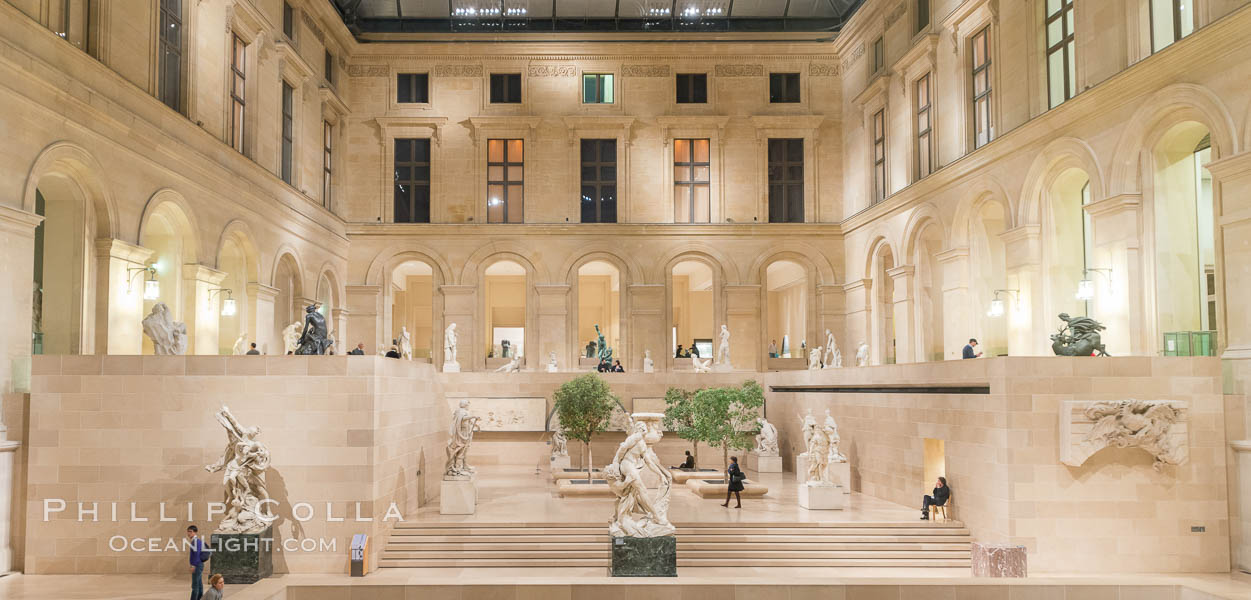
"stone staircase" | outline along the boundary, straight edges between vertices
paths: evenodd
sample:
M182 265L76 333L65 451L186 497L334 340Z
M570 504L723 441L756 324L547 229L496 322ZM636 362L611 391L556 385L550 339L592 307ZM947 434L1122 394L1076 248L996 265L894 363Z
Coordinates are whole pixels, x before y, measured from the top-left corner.
M970 533L961 523L875 522L834 523L678 523L678 565L682 567L721 566L766 567L812 566L820 567L970 567ZM391 535L379 561L380 567L525 567L608 566L610 560L608 527L600 523L462 523L401 522Z

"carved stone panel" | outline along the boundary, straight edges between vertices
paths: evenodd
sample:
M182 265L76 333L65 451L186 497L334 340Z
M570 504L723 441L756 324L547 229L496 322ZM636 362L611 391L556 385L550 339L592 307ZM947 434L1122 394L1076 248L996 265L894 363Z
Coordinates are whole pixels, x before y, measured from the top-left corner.
M543 432L546 427L546 399L542 397L521 397L517 398L469 398L469 411L472 416L479 417L478 425L482 431L514 431ZM463 397L446 397L450 413L456 409Z
M671 73L670 65L622 65L622 76L627 77L669 77Z
M743 77L764 76L764 69L763 65L757 64L743 64L741 65L717 65L715 69L715 75L719 77Z
M350 77L386 77L389 73L389 68L385 65L359 65L353 64L348 67L348 73Z
M808 75L812 77L837 77L840 73L840 69L838 64L826 63L814 63L809 63Z
M1121 400L1117 401L1071 401L1063 403L1060 413L1059 431L1060 461L1069 466L1080 466L1094 454L1105 448L1140 448L1155 456L1154 468L1159 470L1165 465L1180 465L1188 460L1188 404L1178 401L1158 401Z
M577 67L573 65L532 65L528 67L528 76L533 77L573 77L577 75Z
M482 65L467 65L444 64L440 65L436 65L433 70L434 77L481 77L483 73L483 69Z

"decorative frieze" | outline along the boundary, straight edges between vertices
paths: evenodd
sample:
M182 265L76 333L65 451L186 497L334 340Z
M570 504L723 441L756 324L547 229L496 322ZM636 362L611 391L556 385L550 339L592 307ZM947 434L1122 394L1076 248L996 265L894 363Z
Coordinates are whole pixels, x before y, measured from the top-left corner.
M889 28L903 16L906 11L906 7L904 3L900 3L891 10L884 18L884 27Z
M741 65L717 65L715 69L715 75L719 77L743 77L764 76L764 69L763 65L755 64L743 64Z
M840 69L839 65L831 63L809 63L808 75L812 77L836 77L840 75Z
M1188 460L1188 405L1178 401L1145 401L1132 399L1115 401L1064 401L1060 413L1059 433L1060 461L1070 466L1080 466L1094 454L1105 448L1141 448L1155 457L1154 468L1159 471L1165 465L1180 465Z
M313 19L309 15L307 11L301 11L302 21L316 39L325 44L325 36L323 31Z
M482 65L461 65L450 64L446 65L436 65L433 70L434 77L481 77L483 73L483 69Z
M865 54L865 45L862 43L856 46L847 57L844 58L841 64L842 70L845 73L853 63Z
M348 66L347 70L350 77L386 77L389 73L389 67L385 65L360 65L354 64Z
M577 67L573 65L530 65L527 72L529 77L575 77L577 74Z
M671 73L670 65L622 65L622 76L627 77L649 77L653 78L660 77L669 77Z

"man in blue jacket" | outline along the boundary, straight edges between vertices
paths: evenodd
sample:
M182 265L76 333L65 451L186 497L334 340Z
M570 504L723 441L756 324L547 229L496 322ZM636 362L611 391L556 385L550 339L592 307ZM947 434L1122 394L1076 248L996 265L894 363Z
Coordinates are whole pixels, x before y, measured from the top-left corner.
M972 359L982 357L982 352L975 351L978 344L976 339L970 337L969 343L963 348L962 359Z
M203 595L203 578L204 562L203 557L204 549L203 540L198 537L198 528L194 525L189 525L186 531L187 538L191 540L189 558L190 570L192 575L190 600L200 600Z

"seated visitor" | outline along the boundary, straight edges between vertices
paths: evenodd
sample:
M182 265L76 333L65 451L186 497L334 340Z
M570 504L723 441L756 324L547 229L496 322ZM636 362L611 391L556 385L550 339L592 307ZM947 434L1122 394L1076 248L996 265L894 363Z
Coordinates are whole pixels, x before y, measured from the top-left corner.
M348 352L348 354L353 355L364 355L364 344L359 342L355 349Z
M612 368L612 372L625 372L625 371L619 360L615 360Z
M224 576L219 573L211 576L209 582L209 588L202 598L205 600L223 600L224 580Z
M597 371L602 373L607 372L611 372L612 370L611 364L605 359L601 359L597 366Z
M944 506L950 497L950 491L945 478L940 476L937 481L931 495L925 495L923 499L923 504L921 520L929 520L929 508L932 506Z
M385 355L385 357L399 359L401 357L396 346L391 346Z
M685 458L683 463L677 468L684 469L695 469L695 460L690 451L688 449L685 453Z
M701 357L698 349L695 343L693 341L689 348L687 356L690 357Z
M677 347L675 354L675 358L682 358L688 356L684 352L683 346L679 344Z

